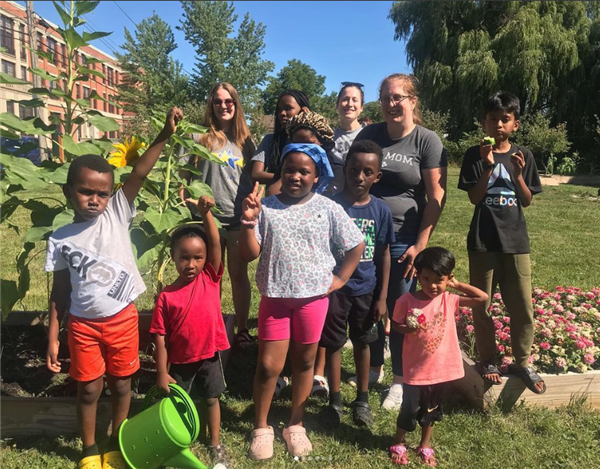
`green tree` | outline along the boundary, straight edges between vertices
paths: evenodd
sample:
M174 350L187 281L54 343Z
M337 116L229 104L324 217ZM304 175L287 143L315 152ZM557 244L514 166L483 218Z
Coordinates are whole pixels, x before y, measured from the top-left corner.
M407 59L422 82L421 97L426 107L434 111L451 112L454 137L472 129L473 117L481 117L482 104L487 96L500 89L512 92L521 99L523 113L544 112L553 124L568 120L574 130L585 116L592 117L599 104L598 85L600 81L598 70L599 50L589 42L593 37L596 45L600 36L591 35L589 31L598 31L597 8L586 2L549 1L545 2L413 2L401 1L393 4L389 17L395 23L395 39L406 40Z
M166 111L170 106L176 105L182 107L189 99L188 77L184 74L181 63L170 56L177 47L171 27L155 13L151 17L140 22L134 36L125 28L125 43L121 46L125 53L116 55L124 71L123 80L119 86L120 100L123 104L125 110L135 113L136 117L130 122L130 133L144 133L149 129L144 125L152 110Z
M249 112L256 106L261 105L261 87L267 83L267 74L273 70L275 64L262 58L265 46L264 39L267 28L261 23L256 23L247 13L235 33L234 26L238 18L233 2L207 1L181 1L184 13L178 29L184 32L186 40L192 44L195 49L197 59L192 79L193 98L201 102L205 101L210 90L216 83L224 81L231 83L237 90L245 108Z
M278 96L284 91L288 89L294 89L302 91L307 95L312 107L316 99L324 95L325 91L325 76L317 74L316 70L310 66L297 59L292 59L279 71L276 77L270 77L268 85L263 93L264 107L265 114L273 114L277 105L276 101Z
M380 101L373 101L364 104L362 113L361 114L362 117L367 117L374 123L383 122L383 116L381 110Z

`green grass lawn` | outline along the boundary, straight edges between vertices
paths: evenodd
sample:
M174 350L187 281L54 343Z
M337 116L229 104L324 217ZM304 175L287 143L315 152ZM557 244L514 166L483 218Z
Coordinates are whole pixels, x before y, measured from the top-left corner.
M450 395L445 420L435 427L433 443L441 467L482 469L493 468L600 468L600 413L576 402L557 410L517 408L507 414L495 409L487 413L474 412L459 401L458 396ZM305 422L314 446L313 461L295 462L287 455L281 438L276 438L275 457L266 463L254 463L245 458L253 414L251 386L257 353L234 354L226 373L229 389L222 399L223 419L223 438L238 468L306 467L311 468L368 468L391 467L385 449L391 442L397 415L380 408L380 393L385 387L374 388L370 394L370 402L374 410L376 423L371 432L354 427L349 409L340 428L334 432L323 431L315 421L322 402L314 400L309 404ZM532 249L534 285L548 289L561 285L587 289L600 285L600 204L595 187L564 186L546 187L526 211ZM3 468L75 468L80 444L76 438L32 439L2 442L1 463ZM465 193L456 189L458 169L450 170L448 202L430 245L449 247L457 257L456 275L463 281L468 277L466 237L473 210ZM17 310L45 310L47 306L47 277L43 270L43 251L32 265L32 289ZM19 236L3 226L1 234L2 255L1 264L2 278L15 279L15 258L20 248ZM287 388L271 410L271 423L281 429L289 416L290 394ZM223 290L223 310L233 312L229 282L225 275ZM344 381L353 371L351 352L348 348L344 352ZM152 295L150 290L137 302L140 309L152 309ZM22 236L28 224L27 213L21 211L16 213ZM203 461L210 462L204 445L196 443L193 450ZM349 403L354 397L352 387L342 384L344 403ZM259 296L253 281L252 319L256 317ZM407 440L413 448L419 443L416 433ZM386 384L391 381L391 368L386 363ZM173 280L173 270L169 270L167 280ZM416 461L415 452L408 456Z

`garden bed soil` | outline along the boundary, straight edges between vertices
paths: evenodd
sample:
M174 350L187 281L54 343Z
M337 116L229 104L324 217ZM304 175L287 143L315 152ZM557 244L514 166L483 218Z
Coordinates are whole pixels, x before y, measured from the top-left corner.
M472 406L478 409L486 410L497 404L504 410L509 410L517 404L524 403L533 407L541 407L554 408L569 404L571 402L581 402L596 408L600 408L600 370L594 370L583 373L550 374L540 373L546 384L548 390L543 394L536 394L527 389L519 378L513 375L505 375L501 385L492 385L484 381L476 370L474 361L469 358L463 352L463 362L466 376L455 384L458 390L468 399Z

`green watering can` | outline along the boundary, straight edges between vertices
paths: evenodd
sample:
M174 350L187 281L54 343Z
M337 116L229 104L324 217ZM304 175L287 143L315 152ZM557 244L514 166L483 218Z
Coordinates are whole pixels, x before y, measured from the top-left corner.
M197 469L207 469L193 454L189 448L191 444L198 436L200 428L199 418L195 405L186 392L180 387L174 384L169 384L170 394L164 397L157 403L150 405L153 399L158 396L158 389L155 385L147 394L140 413L132 418L124 421L119 430L119 443L125 461L134 469L154 469L165 466L178 468Z

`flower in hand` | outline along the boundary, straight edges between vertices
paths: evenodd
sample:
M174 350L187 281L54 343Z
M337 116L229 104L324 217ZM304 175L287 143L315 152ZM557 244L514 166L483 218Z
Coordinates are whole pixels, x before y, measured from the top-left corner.
M421 329L425 330L427 327L426 317L423 312L423 311L417 308L411 308L408 313L406 320L406 324L409 328L414 329Z

